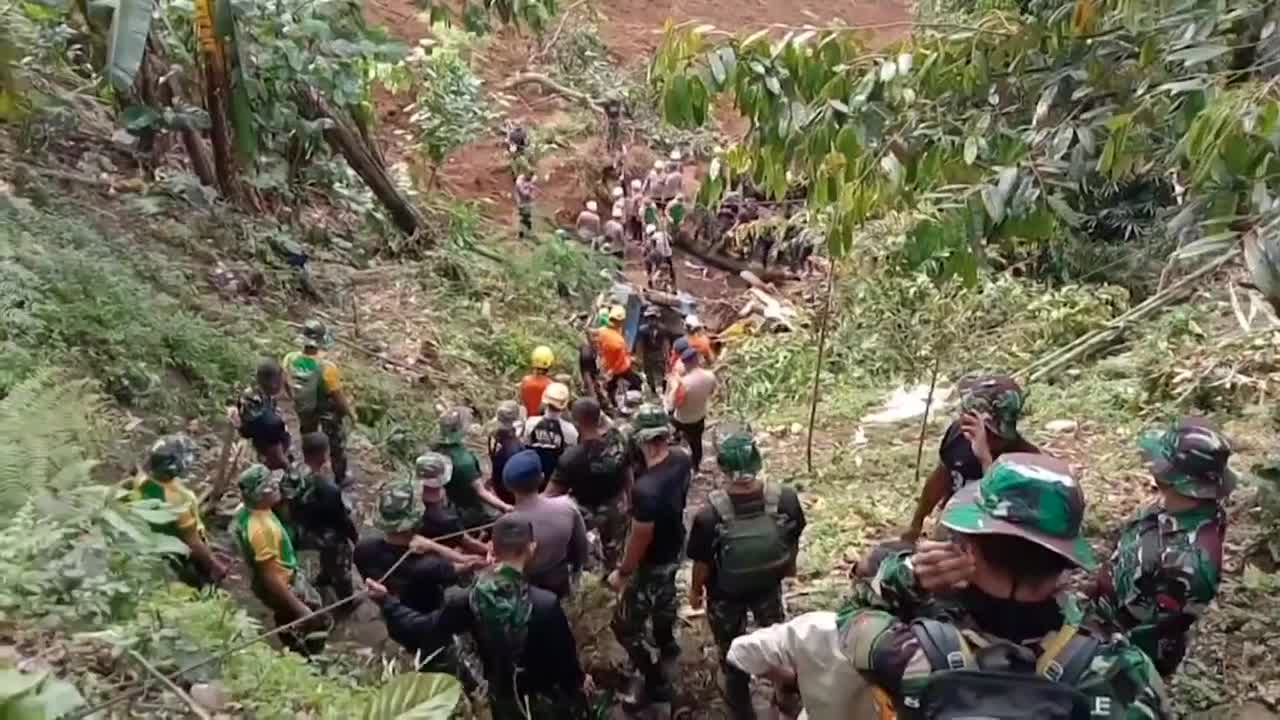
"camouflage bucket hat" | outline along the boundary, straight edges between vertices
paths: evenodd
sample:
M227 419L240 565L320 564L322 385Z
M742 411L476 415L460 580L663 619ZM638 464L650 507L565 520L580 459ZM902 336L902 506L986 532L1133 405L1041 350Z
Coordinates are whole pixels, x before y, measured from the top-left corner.
M375 525L381 530L388 533L410 531L417 527L421 519L422 512L415 485L411 482L400 481L387 484L379 492L377 509L378 513Z
M1017 425L1025 406L1025 393L1012 377L998 375L991 375L960 382L960 389L962 393L961 412L982 415L989 429L1001 438L1012 439L1018 436Z
M1201 499L1226 499L1235 488L1237 476L1227 465L1232 451L1227 439L1201 418L1187 417L1179 420L1172 428L1162 431L1157 430L1144 433L1138 439L1139 448L1157 481L1183 496Z
M717 433L716 443L717 463L723 472L753 477L762 468L762 459L749 426L738 425L729 427L722 432Z
M470 410L462 407L455 407L440 417L439 422L440 439L442 443L451 444L461 443L465 438L466 430L470 422Z
M195 445L190 438L184 435L170 435L157 439L148 450L147 469L154 478L162 480L172 479L182 475L194 462Z
M324 324L318 320L312 319L305 322L298 338L298 342L304 346L312 346L324 349L332 348L335 342L334 337Z
M449 458L440 453L428 452L418 457L415 462L415 474L425 487L437 489L446 486L452 477L452 464Z
M496 408L495 419L498 427L506 429L515 429L520 420L520 408L519 404L513 401L504 401Z
M255 464L246 469L239 477L238 486L243 502L249 505L255 505L272 492L279 490L280 482L266 466L259 464Z
M656 404L644 404L636 412L633 422L634 437L640 442L646 442L650 440L665 436L669 437L672 433L672 428L670 424L670 419L666 411Z
M960 490L944 510L941 520L942 525L961 534L991 534L1016 536L1035 543L1060 554L1082 568L1092 570L1097 563L1089 543L1080 535L1086 504L1083 492L1066 463L1050 456L1025 453L1009 453L1001 456L989 469L983 479Z

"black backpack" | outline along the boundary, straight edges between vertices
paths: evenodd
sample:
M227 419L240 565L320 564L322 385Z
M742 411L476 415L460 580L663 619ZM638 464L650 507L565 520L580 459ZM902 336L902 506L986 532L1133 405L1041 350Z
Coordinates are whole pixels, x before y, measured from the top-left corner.
M1100 646L1098 639L1077 634L1077 627L1067 625L1045 639L1040 657L1032 660L1028 648L1003 641L974 651L955 625L928 619L916 619L910 626L933 670L920 692L902 697L897 708L899 718L915 720L1091 720L1093 705L1091 698L1074 687L1089 667Z
M563 428L560 419L544 417L530 430L528 447L536 451L540 458L544 477L549 477L558 465L558 461L565 449L566 445Z

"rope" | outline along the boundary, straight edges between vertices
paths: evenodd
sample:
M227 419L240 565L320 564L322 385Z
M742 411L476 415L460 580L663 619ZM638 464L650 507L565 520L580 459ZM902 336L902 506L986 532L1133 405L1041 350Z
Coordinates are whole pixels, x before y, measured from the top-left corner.
M314 618L328 613L348 603L363 599L368 596L367 591L361 591L255 637L215 655L187 666L159 679L171 686L174 679L192 671L219 661L251 646L305 623ZM145 683L101 703L78 711L68 716L70 720L80 720L138 696L147 690L148 685ZM435 537L429 540L436 542L452 539L472 532L483 531L493 527L497 522L492 522L485 525ZM407 548L390 569L377 580L379 584L383 584L414 551Z

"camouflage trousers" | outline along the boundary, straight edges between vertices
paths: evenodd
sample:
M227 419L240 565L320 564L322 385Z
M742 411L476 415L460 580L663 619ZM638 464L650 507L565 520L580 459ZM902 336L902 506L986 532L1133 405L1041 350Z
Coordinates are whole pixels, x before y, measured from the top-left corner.
M646 622L651 623L653 645L657 647L661 655L668 656L679 650L674 638L674 627L677 616L677 603L675 577L680 563L671 563L640 567L631 579L615 606L611 626L617 640L627 653L635 667L644 677L647 683L665 684L660 663L654 659L646 642Z
M511 692L499 693L491 686L487 696L493 720L586 720L589 716L586 699L580 692L566 698L560 691L550 694L530 694L518 696Z
M727 656L732 641L746 633L749 613L757 627L765 627L785 621L780 585L765 596L749 601L709 598L707 606L707 618L720 653L720 663L724 681L723 689L732 720L754 720L755 714L752 706L749 675L728 663Z
M299 550L310 550L319 551L319 573L315 575L314 584L321 591L329 590L334 595L332 599L325 598L330 602L351 596L354 592L352 578L353 556L353 548L349 539L335 529L328 529L317 532L299 528L297 545ZM348 605L352 610L354 605Z
M302 624L280 634L281 643L287 648L304 656L316 655L323 652L327 637L333 626L331 614L315 618L312 622ZM313 612L324 606L321 596L301 572L294 572L289 590ZM288 624L296 619L289 609L276 607L274 600L261 590L255 580L253 588L258 597L272 610L277 627Z
M613 500L598 506L583 507L582 511L587 529L596 531L599 536L604 558L604 570L609 571L616 568L621 558L629 526L629 517L622 505L623 497L620 495Z
M348 479L347 474L348 464L346 450L346 430L342 419L329 415L323 415L319 417L300 417L300 433L305 434L311 432L321 431L327 436L329 443L329 452L330 464L335 483L340 487L345 487Z

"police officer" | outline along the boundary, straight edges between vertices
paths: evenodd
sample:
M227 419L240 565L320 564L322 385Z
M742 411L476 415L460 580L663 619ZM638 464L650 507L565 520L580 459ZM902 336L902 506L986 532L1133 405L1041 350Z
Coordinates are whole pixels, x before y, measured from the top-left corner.
M1151 430L1140 437L1139 446L1156 484L1159 500L1139 512L1124 528L1108 564L1102 568L1093 594L1099 615L1113 623L1153 659L1162 676L1169 677L1184 657L1191 628L1215 598L1221 577L1226 515L1223 504L1235 486L1236 476L1228 466L1231 450L1228 440L1201 418L1188 417L1166 430Z
M795 490L759 478L762 459L749 428L738 427L727 430L717 444L717 460L725 481L723 487L710 493L708 504L697 513L691 526L687 553L693 564L689 593L689 605L696 610L706 604L708 619L719 649L726 701L735 720L754 720L748 675L725 661L732 641L746 632L748 614L759 628L783 622L782 578L794 574L800 536L806 521ZM755 538L746 544L743 538Z

